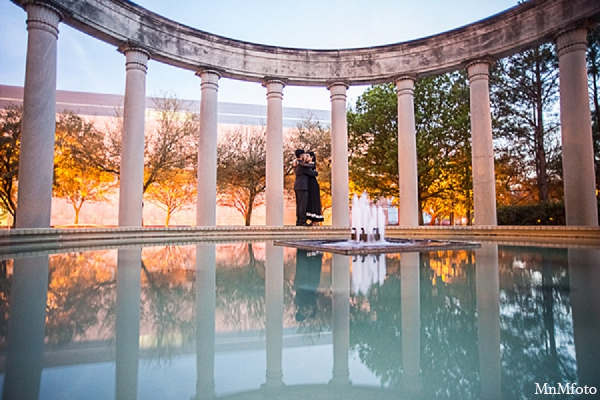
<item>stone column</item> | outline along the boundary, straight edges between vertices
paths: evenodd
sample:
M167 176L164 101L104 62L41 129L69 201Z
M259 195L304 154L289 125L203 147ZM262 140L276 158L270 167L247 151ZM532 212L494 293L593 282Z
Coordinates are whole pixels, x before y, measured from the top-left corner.
M414 115L414 88L415 78L410 76L403 76L396 80L396 91L398 99L398 155L399 177L399 197L400 201L399 220L399 224L405 226L418 226L419 220L418 215L419 211L418 196L418 185L415 120Z
M348 139L346 111L346 93L348 85L342 82L334 82L328 86L330 93L331 104L332 108L331 127L331 151L332 157L331 170L332 212L332 225L337 226L349 226L349 186L348 163Z
M199 138L198 151L198 165L203 167L198 168L196 218L196 226L216 226L216 191L217 159L218 105L217 96L220 73L213 70L198 70L197 75L201 77L201 93L200 116Z
M35 2L26 2L28 36L21 134L21 141L18 176L19 187L16 228L37 228L50 226L51 214L55 127L56 121L56 81L58 25L62 17L59 11L47 4Z
M414 397L418 397L422 387L422 380L420 364L420 337L421 333L420 328L420 257L419 253L402 253L401 258L401 315L402 337L402 360L403 372L401 381L403 390Z
M149 58L149 53L140 48L125 44L118 49L126 55L126 83L124 99L121 157L119 192L119 227L142 227L144 164L145 113L146 105L146 82L147 62Z
M491 243L483 243L480 249L476 250L476 289L478 341L481 389L480 398L487 400L502 398L501 376L500 323L499 298L500 300L499 283L498 256L498 245Z
M494 159L489 90L489 68L492 62L491 60L476 60L467 65L470 88L471 123L472 145L473 190L474 202L475 225L497 225Z
M137 397L140 329L141 269L141 247L129 249L118 249L116 296L116 335L115 339L116 349L116 400L135 400Z
M10 300L10 312L8 326L7 340L8 344L2 399L38 399L42 374L45 331L49 260L47 256L17 258L14 262L13 275Z
M350 322L349 312L350 290L350 272L349 257L344 255L332 254L332 329L333 351L333 367L331 384L340 385L349 385L351 382L349 378L349 367L348 362Z
M263 84L267 90L267 119L266 142L266 226L283 226L284 216L284 200L283 196L284 188L283 159L283 120L282 103L283 95L282 91L285 85L283 81L274 79L266 79Z
M197 369L196 392L196 399L211 399L215 397L214 369L215 345L216 269L216 250L214 244L197 244L196 249L196 360Z
M283 342L283 332L284 276L283 269L284 265L283 252L283 247L274 245L273 242L267 242L266 247L266 259L265 263L266 275L265 279L266 319L266 382L264 386L267 388L279 388L283 386L282 358Z
M566 225L598 226L597 200L595 192L595 178L593 144L588 89L586 58L587 42L587 29L581 28L565 31L556 36L556 45L559 63L560 85L560 102L564 195L566 214Z

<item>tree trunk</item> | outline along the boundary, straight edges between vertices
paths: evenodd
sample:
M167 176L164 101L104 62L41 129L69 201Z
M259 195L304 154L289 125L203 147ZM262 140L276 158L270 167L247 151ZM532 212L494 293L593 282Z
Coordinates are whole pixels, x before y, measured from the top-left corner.
M165 223L165 227L168 227L169 225L171 214L171 210L167 210L166 215Z
M548 179L547 172L547 164L546 155L544 147L544 130L542 125L536 127L536 164L539 202L547 201L549 197ZM540 123L542 118L539 117Z
M433 226L437 224L435 223L438 221L440 214L439 212L434 212L431 216L431 221L429 222L429 226Z
M471 210L473 207L473 203L471 186L472 182L470 165L465 164L465 168L464 191L466 202L466 215L465 213L466 221L466 226L472 226L471 217ZM472 158L472 152L469 152L469 158L473 159Z
M6 280L7 276L7 269L8 271L7 264L8 260L4 260L0 261L0 279L5 280Z
M559 370L556 342L554 311L554 291L552 277L552 270L545 262L542 267L542 287L541 287L543 299L543 315L544 329L547 335L547 342L549 345L549 360L548 364L551 375L553 379L557 379L560 375Z
M245 216L245 226L250 226L251 219L253 208L253 204L256 196L252 193L249 197L248 202L248 207L244 216Z
M73 205L75 213L75 218L74 223L75 225L79 224L79 217L80 211L82 207L82 205L81 204L78 208L76 205Z
M543 120L542 78L539 63L536 63L536 102L535 106L536 120L535 132L536 160L536 167L539 202L547 201L549 196L546 155L544 145L544 136L545 136Z
M253 249L252 243L248 243L248 248L249 262L249 266L254 268L256 261Z
M7 209L13 219L12 228L16 228L17 214L17 209L15 201L14 203L11 197L9 195L7 202ZM13 192L12 191L12 186L11 184L11 189L7 191L9 193Z
M418 225L424 225L423 212L423 205L420 194L419 196L418 201Z
M251 221L252 209L252 205L250 205L245 215L245 226L250 226Z

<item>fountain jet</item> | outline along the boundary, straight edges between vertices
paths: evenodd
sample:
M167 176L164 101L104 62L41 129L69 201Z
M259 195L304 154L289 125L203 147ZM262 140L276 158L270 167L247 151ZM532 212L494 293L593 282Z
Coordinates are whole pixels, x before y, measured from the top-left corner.
M365 191L360 197L354 193L352 204L351 240L355 244L366 243L385 243L385 230L386 220L382 207L370 204L369 197Z

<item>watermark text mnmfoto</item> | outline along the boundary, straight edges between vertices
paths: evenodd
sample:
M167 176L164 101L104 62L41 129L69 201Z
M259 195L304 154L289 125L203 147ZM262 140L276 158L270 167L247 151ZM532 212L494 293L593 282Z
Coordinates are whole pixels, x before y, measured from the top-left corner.
M563 384L559 383L555 386L548 385L548 382L541 385L539 383L535 383L536 391L535 389L535 394L557 395L560 394L592 394L592 395L597 393L597 388L592 386L588 386L586 385L582 387L577 385L576 383L567 383Z

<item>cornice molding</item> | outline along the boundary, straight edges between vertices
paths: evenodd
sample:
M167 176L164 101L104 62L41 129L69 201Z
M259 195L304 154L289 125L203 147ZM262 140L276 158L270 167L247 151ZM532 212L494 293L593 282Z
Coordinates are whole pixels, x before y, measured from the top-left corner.
M332 50L298 49L264 45L235 40L201 31L178 23L145 9L130 1L116 0L10 0L23 7L40 2L56 9L64 16L64 23L101 40L119 47L124 41L138 43L151 54L153 60L195 72L201 64L203 68L218 70L223 77L262 83L265 77L274 76L285 80L287 86L326 86L329 82L342 81L350 85L358 85L393 82L396 76L411 75L424 77L462 69L469 60L477 60L487 56L498 59L551 40L561 31L585 22L600 20L600 0L530 0L478 22L432 36L400 43L372 47Z

